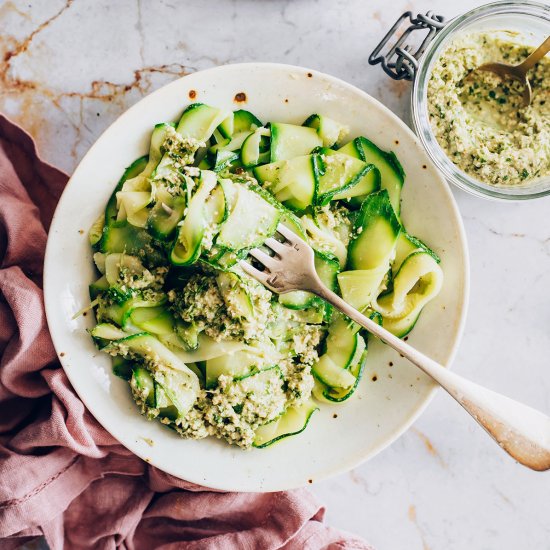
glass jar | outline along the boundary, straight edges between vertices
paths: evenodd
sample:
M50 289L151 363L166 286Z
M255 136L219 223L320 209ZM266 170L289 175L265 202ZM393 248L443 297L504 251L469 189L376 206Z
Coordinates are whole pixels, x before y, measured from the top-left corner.
M379 55L384 45L388 44L393 34L400 25L396 24L369 58L371 64L382 63L384 69L392 78L414 80L411 96L411 115L413 127L431 159L449 182L470 193L487 198L506 200L521 200L541 197L550 194L550 177L545 177L515 186L499 186L487 184L470 176L455 165L440 146L432 130L428 112L427 89L432 69L437 59L448 44L460 35L494 30L519 32L522 43L531 46L539 46L550 33L550 6L536 2L526 1L518 2L500 1L481 6L453 19L445 24L442 17L430 13L413 19L410 12L402 16L401 22L407 15L413 24L390 50L386 56ZM418 50L412 54L412 48L406 45L412 29L429 29L428 35Z

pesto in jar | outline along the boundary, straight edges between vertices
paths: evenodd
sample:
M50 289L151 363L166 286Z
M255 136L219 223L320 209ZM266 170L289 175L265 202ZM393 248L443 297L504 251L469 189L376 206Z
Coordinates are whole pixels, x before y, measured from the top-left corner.
M471 70L490 61L518 64L531 53L532 48L522 45L516 32L495 32L470 34L457 38L446 48L436 62L428 84L428 107L432 129L439 144L453 163L469 175L485 183L500 186L519 186L550 175L550 58L546 57L528 72L528 76L532 89L532 102L528 107L524 107L522 99L523 87L518 82L502 79L490 72Z

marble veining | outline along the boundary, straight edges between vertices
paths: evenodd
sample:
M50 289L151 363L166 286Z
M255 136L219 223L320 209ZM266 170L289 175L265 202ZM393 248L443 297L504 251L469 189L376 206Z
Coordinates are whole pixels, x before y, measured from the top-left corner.
M276 61L306 66L336 75L367 91L402 117L406 116L410 84L389 80L380 69L368 66L366 58L376 43L402 11L425 12L430 9L449 17L480 4L477 0L449 1L319 0L186 0L181 2L129 0L110 1L60 0L39 1L0 0L0 110L24 126L36 139L44 157L69 173L108 125L144 95L185 74L221 64L246 61ZM550 522L548 515L550 475L530 472L511 461L449 397L440 392L416 425L387 450L352 472L312 486L312 490L326 503L331 524L359 533L381 549L434 550L550 550ZM470 245L472 282L470 308L464 338L453 368L462 374L550 413L550 225L548 218L550 199L523 204L506 204L484 201L453 189L464 219Z

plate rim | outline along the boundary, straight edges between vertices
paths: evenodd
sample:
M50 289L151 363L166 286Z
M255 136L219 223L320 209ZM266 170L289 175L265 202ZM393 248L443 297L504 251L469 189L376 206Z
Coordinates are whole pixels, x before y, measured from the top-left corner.
M84 392L79 392L73 380L72 369L66 367L64 359L60 352L62 336L58 334L53 322L54 298L51 291L50 275L54 273L50 265L55 265L52 252L56 241L50 237L57 225L67 192L85 161L111 128L131 115L144 100L161 93L169 87L176 87L185 79L209 73L231 70L252 70L259 68L281 70L291 73L310 73L328 82L350 90L389 116L412 141L424 149L418 138L405 122L378 100L356 86L342 79L320 71L301 66L280 63L262 62L246 62L222 65L194 72L179 78L146 95L116 118L101 134L94 142L79 162L69 179L60 197L51 221L45 252L43 276L43 286L45 310L49 332L58 358L74 391L97 422L117 441L133 454L170 475L208 488L227 491L254 492L270 492L294 489L306 486L307 482L294 482L290 484L269 486L259 489L243 488L230 482L206 486L204 480L192 475L182 478L181 474L151 458L129 439L125 441L114 435L104 422L100 409L89 402ZM432 166L449 207L457 220L456 229L462 257L463 272L460 316L456 324L454 341L444 364L446 368L450 368L455 358L463 336L469 306L470 286L470 263L468 242L461 213L448 183L426 153L428 161ZM363 452L343 460L335 467L326 468L316 476L314 483L348 472L366 462L391 445L412 426L432 401L439 386L433 382L429 392L412 412L406 421L367 452Z

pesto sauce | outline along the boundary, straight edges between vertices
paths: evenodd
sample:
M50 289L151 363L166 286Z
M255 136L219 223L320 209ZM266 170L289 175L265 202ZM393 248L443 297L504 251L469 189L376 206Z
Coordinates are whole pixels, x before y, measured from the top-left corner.
M491 61L502 62L514 65L520 63L531 53L532 49L520 43L517 34L510 32L492 32L471 34L457 38L443 52L434 66L428 85L428 106L431 125L437 141L455 165L472 177L485 183L497 186L519 186L550 175L550 60L548 56L539 62L528 74L532 89L532 103L526 108L522 101L523 87L518 82L502 79L488 71L471 71L480 65Z

